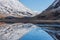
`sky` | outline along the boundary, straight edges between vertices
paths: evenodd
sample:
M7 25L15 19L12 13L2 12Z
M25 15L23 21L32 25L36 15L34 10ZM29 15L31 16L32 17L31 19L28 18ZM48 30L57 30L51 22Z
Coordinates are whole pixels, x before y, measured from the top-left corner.
M20 0L20 2L21 2L27 7L33 11L37 11L41 12L47 8L50 6L48 5L50 5L55 1L53 0Z

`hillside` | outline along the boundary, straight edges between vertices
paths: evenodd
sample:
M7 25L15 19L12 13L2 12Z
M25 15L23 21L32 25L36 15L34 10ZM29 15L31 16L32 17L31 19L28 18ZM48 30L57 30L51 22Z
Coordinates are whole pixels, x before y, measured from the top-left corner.
M0 0L0 18L3 17L11 16L16 17L22 18L23 17L32 17L33 16L33 12L28 8L24 5L18 0Z
M47 20L57 20L58 19L59 21L60 17L60 0L56 0L51 4L53 5L51 5L45 10L40 14L34 17L34 19Z

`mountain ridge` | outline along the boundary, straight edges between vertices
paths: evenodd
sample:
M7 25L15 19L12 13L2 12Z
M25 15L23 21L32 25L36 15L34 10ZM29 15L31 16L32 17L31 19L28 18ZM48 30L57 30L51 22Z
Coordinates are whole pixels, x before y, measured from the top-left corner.
M28 8L22 4L19 0L0 0L0 15L5 15L2 17L8 16L21 17L30 17L34 16L33 11Z
M52 3L53 4L48 7L48 8L38 15L34 17L34 19L47 20L59 20L60 18L60 0L56 0Z

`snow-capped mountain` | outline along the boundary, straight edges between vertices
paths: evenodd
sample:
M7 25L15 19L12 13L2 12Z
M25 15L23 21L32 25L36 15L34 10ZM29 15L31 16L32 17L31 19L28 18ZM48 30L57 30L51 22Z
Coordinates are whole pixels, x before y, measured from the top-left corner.
M11 17L11 16L14 17L20 17L18 18L27 17L32 17L34 15L32 11L26 7L20 2L18 1L20 0L0 0L0 18L2 17L8 17L6 16ZM33 29L31 28L33 28L37 27L32 24L28 24L18 23L14 24L16 23L12 24L8 24L7 22L7 24L3 22L1 22L1 18L0 21L0 40L18 40L19 39L27 33ZM14 20L14 19L13 18L13 20ZM11 20L10 19L10 21L11 21ZM18 21L18 20L17 19L17 21Z
M43 20L47 19L49 20L53 19L51 20L55 19L54 20L60 19L60 0L55 0L48 8L39 15L34 18L41 19L45 19Z
M33 16L33 12L25 6L18 0L0 0L0 16L3 17L9 16L20 17L26 17L24 16L28 17L32 17Z

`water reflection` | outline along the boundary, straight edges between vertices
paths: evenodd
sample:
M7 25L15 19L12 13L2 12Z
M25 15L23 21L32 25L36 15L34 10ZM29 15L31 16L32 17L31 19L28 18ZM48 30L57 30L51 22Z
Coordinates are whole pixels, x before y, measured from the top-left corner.
M12 40L12 39L14 40L14 39L18 39L21 38L20 40L60 40L60 27L58 25L54 27L54 26L50 26L47 24L44 25L44 24L41 25L41 24L38 25L36 26L36 24L35 25L30 23L24 24L23 23L16 23L16 24L5 24L5 25L0 26L0 35L2 35L2 36L0 36L0 39L6 38L4 40L7 38L9 38L7 40L9 39L9 40ZM7 37L5 35L7 33L7 36L9 36L9 37ZM1 38L1 37L3 37L3 38ZM56 24L55 24L56 25ZM43 25L43 26L42 25ZM48 25L48 26L47 26ZM11 32L11 33L10 32ZM9 33L10 33L10 34ZM27 34L26 34L27 33ZM3 34L4 34L4 35ZM24 35L24 36L23 35ZM23 37L22 37L23 36Z
M49 24L51 25L47 24L34 24L38 26L37 27L32 29L30 32L23 36L20 40L60 40L60 25L58 24Z
M30 32L23 36L20 40L54 40L48 33L44 31L40 28L33 28Z

